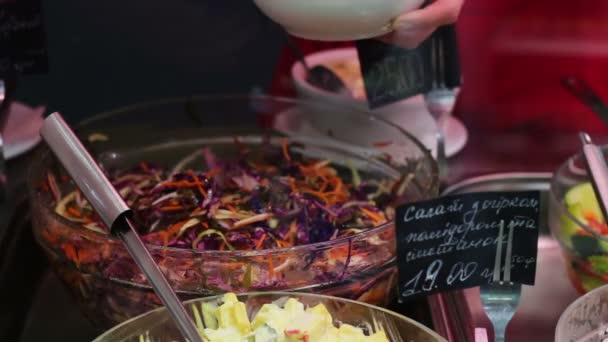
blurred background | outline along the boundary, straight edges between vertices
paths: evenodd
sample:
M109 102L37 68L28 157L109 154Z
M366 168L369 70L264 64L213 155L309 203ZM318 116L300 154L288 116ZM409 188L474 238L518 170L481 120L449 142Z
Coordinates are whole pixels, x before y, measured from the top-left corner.
M45 105L75 119L120 106L158 98L207 93L246 93L256 89L281 94L290 94L289 68L295 59L285 47L282 30L262 14L251 1L226 0L220 2L184 0L169 4L161 1L110 1L81 3L62 0L52 1L44 0L43 7L49 58L49 73L20 78L17 98L31 105ZM608 85L605 76L608 72L608 25L604 19L608 9L608 3L601 0L589 0L584 2L500 0L467 0L463 8L457 26L464 82L455 115L460 116L470 130L480 129L577 130L606 131L605 125L583 105L564 90L558 82L561 77L571 75L583 78L601 95L608 95ZM350 44L346 43L322 43L297 39L303 51L308 52Z
M42 339L87 340L95 335L89 324L74 308L74 304L59 282L40 261L45 259L33 240L23 182L30 157L26 152L39 142L37 126L43 113L58 111L72 124L102 112L124 106L171 97L227 93L245 94L260 93L294 97L299 95L293 81L291 69L298 58L287 45L284 30L261 13L252 1L234 0L177 0L169 2L156 0L93 1L41 0L49 70L19 76L9 119L2 133L12 143L5 146L11 201L0 202L0 333L22 341L38 341ZM581 129L591 133L598 142L607 142L608 124L562 86L564 77L574 77L586 81L601 99L608 100L608 6L607 0L565 1L561 0L466 0L456 26L462 83L451 115L463 124L449 157L449 184L472 176L510 171L553 171L580 148L577 134ZM304 55L335 48L353 47L355 42L323 42L293 38ZM575 296L564 274L562 303L550 297L547 302L565 304ZM3 54L2 33L11 28L2 25L2 7L16 0L0 0L0 58ZM565 269L557 243L552 263L546 269ZM545 340L552 340L556 317L545 320ZM520 319L522 326L537 318L528 316ZM428 148L435 148L436 137L433 132ZM556 275L552 273L546 278L550 284ZM65 329L66 324L84 329Z
M273 67L276 63L283 38L280 28L261 14L251 1L232 0L214 1L180 0L176 2L131 0L82 2L45 0L43 6L49 57L49 73L20 77L16 98L31 105L45 105L51 110L61 111L67 118L76 120L117 107L160 98L208 93L247 93L255 88L264 89L271 81Z

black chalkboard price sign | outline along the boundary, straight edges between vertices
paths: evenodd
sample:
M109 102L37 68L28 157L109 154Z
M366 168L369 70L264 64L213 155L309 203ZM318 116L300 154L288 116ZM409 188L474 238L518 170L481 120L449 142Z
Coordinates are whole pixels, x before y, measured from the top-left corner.
M433 80L431 60L431 41L427 40L414 49L407 49L384 43L375 39L358 40L356 44L369 107L373 109L412 96L430 91L433 85Z
M0 73L5 73L12 68L23 74L44 73L48 72L48 59L41 0L0 0Z
M356 44L369 108L374 109L415 95L427 93L433 89L447 88L451 89L460 86L461 76L459 64L456 30L454 24L440 27L426 40L417 47L412 49L408 49L384 43L376 39L359 40Z
M397 209L396 223L399 277L399 292L401 300L441 292L478 286L492 281L496 268L497 250L502 252L500 256L500 272L503 273L506 267L510 267L510 281L521 284L534 285L536 267L540 196L539 192L488 192L458 195L404 205Z

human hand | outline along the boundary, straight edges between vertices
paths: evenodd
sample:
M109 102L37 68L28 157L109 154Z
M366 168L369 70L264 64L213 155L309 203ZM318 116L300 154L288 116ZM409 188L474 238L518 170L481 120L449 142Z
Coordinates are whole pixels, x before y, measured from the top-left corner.
M440 26L455 23L459 15L464 0L432 0L431 4L423 8L413 11L405 13L398 17L393 24L393 32L378 38L385 42L407 48L414 48L427 38Z

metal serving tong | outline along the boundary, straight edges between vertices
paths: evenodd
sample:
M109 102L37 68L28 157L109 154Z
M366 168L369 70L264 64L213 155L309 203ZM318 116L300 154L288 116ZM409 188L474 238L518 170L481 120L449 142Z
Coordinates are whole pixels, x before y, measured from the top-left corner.
M608 125L608 107L599 95L591 87L588 83L581 79L574 77L567 77L562 79L562 86L582 103L587 106L593 111Z
M123 243L139 267L143 272L175 321L184 338L191 342L204 342L188 314L138 235L130 218L132 212L93 159L59 113L54 113L46 118L40 131L41 135L61 162L85 196L114 236L118 237Z
M582 131L580 134L581 141L583 145L583 154L590 179L596 196L605 219L608 219L608 167L602 152L598 146L593 143L589 135Z

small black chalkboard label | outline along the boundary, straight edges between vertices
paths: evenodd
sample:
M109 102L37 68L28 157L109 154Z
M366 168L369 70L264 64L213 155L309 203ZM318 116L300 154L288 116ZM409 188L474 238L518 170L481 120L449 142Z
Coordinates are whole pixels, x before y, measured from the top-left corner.
M433 81L431 58L431 41L427 40L414 49L407 49L387 44L375 39L358 40L356 44L369 107L373 109L382 106L416 95L428 92L432 89Z
M533 285L535 281L540 201L540 194L536 191L530 192L495 192L475 193L444 197L429 201L408 204L398 208L396 219L400 299L407 299L418 296L478 286L492 281L494 273L500 227L503 224L501 266L502 274L507 263L506 258L509 233L512 227L512 240L510 280L515 283Z
M48 72L48 60L41 0L0 0L0 73L12 68L23 74L44 73Z

